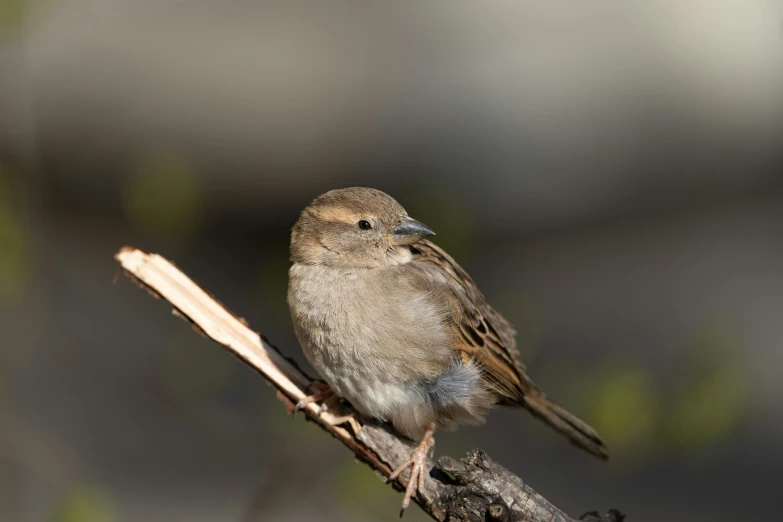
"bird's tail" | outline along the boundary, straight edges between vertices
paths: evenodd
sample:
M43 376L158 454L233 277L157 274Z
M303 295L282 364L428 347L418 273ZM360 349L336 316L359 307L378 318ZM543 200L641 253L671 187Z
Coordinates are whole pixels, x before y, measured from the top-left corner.
M525 407L531 411L535 416L543 420L565 436L574 444L602 459L609 459L608 450L599 436L590 426L545 397L540 391L536 390L531 393L526 393L524 397Z

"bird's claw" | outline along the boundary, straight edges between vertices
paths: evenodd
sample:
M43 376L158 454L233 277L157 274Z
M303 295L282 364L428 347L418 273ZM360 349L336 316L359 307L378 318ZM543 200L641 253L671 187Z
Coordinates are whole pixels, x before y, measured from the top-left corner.
M434 445L433 429L431 427L425 434L420 443L414 450L409 458L393 471L389 476L389 481L396 480L405 469L411 468L402 503L400 514L400 518L408 506L412 497L419 491L423 490L425 467L427 460L427 454Z
M291 414L295 416L300 411L304 410L309 404L321 402L314 413L323 421L332 426L337 426L343 424L349 424L355 435L358 434L362 427L352 414L346 415L336 415L329 410L335 405L339 403L341 399L327 384L321 381L313 381L307 388L308 395L302 398L294 407Z
M332 405L336 403L340 400L333 390L327 384L320 381L315 381L307 387L308 394L296 403L292 411L292 415L296 415L300 411L306 408L309 404L321 402L315 414L320 415L328 409Z

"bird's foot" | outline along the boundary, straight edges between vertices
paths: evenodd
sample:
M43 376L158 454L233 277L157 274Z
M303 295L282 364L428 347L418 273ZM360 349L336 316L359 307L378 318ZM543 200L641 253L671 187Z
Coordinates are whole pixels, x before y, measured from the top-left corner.
M409 458L391 473L389 480L396 480L402 472L409 467L411 468L402 503L402 507L400 513L400 518L408 506L411 498L416 492L422 490L425 471L425 466L427 459L427 454L434 445L434 426L431 426L425 433L420 443L414 450Z
M326 411L331 406L337 403L340 399L327 383L319 381L315 381L310 384L306 390L308 394L297 403L292 411L292 415L296 415L300 411L304 409L311 403L320 403L316 413L319 415Z
M343 424L348 424L351 428L355 436L358 434L362 428L361 424L359 423L353 415L349 415L335 416L328 412L324 412L321 416L323 420L332 426L337 426Z
M361 426L353 415L346 415L338 416L330 412L329 409L338 404L341 399L331 388L327 383L320 381L314 381L308 386L307 391L308 395L301 399L294 407L292 414L293 415L304 409L311 403L320 403L315 413L322 419L330 425L335 426L348 423L356 435L360 432Z

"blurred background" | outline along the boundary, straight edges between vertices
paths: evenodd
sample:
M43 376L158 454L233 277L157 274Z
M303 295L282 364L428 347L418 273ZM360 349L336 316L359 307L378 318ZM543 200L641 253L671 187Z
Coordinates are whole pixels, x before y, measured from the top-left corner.
M16 522L257 521L396 521L400 496L314 425L288 417L265 382L226 350L193 334L186 323L117 274L113 254L125 244L163 254L302 364L285 302L289 229L310 199L331 188L360 185L383 189L438 232L437 240L471 273L490 300L519 330L519 344L530 374L549 395L599 429L613 453L610 463L596 462L523 412L495 410L486 426L437 436L436 454L457 457L480 446L570 515L615 507L628 514L628 522L772 520L780 515L783 422L783 2L776 0L603 1L287 2L180 0L0 0L0 520ZM426 520L416 507L404 520Z

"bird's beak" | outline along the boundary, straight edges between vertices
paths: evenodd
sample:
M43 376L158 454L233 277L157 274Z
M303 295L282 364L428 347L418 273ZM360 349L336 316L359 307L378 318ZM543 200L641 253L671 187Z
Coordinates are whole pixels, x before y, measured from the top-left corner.
M392 229L393 234L392 241L394 245L405 245L413 243L427 236L435 235L435 232L419 221L407 217Z

